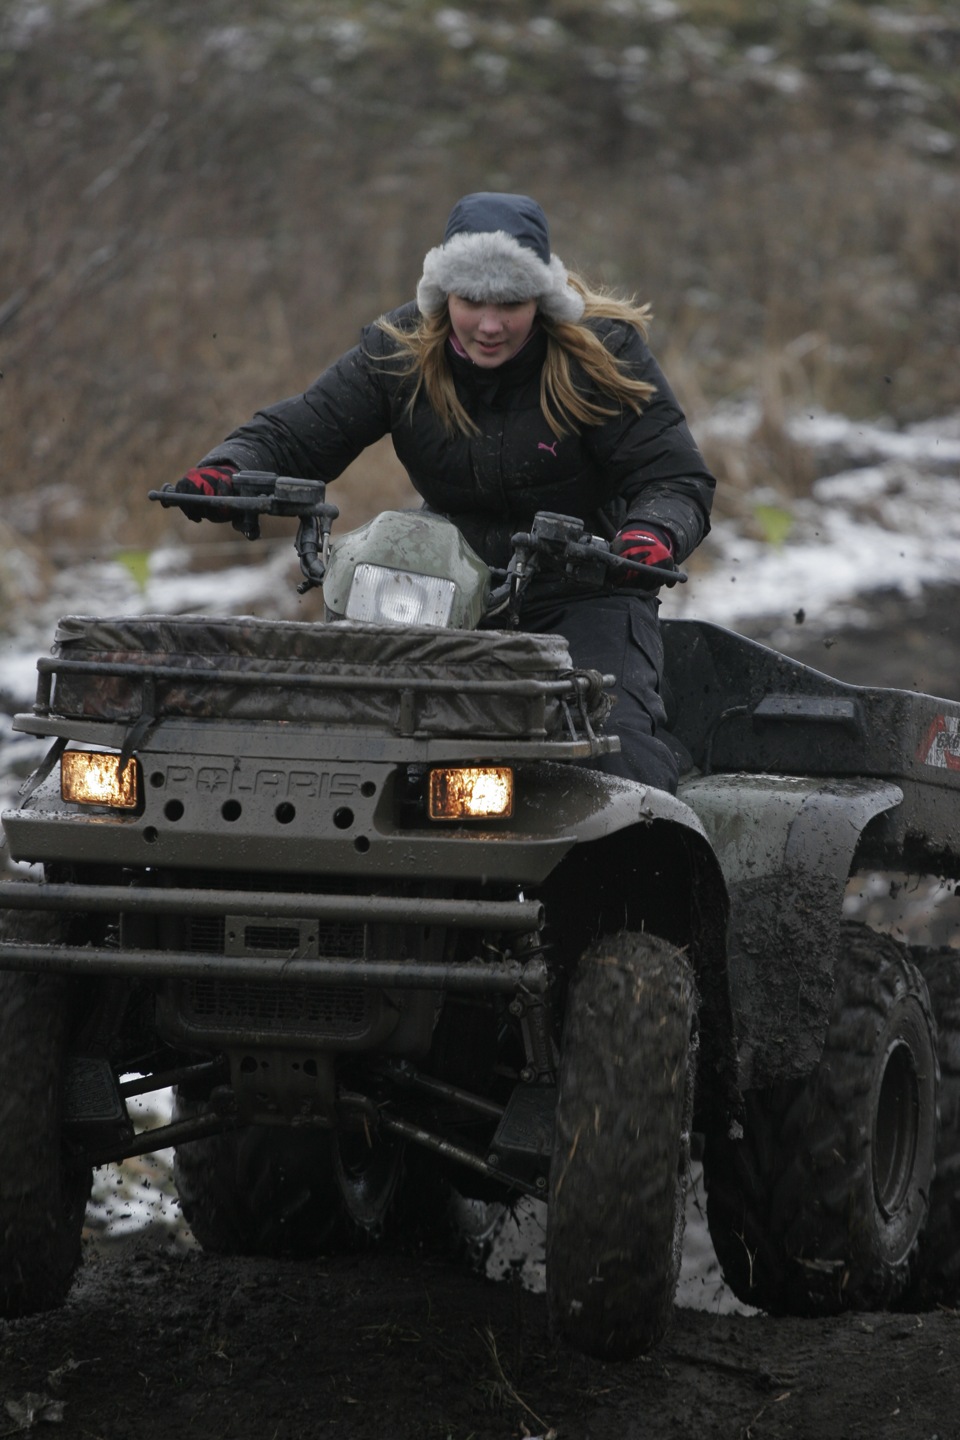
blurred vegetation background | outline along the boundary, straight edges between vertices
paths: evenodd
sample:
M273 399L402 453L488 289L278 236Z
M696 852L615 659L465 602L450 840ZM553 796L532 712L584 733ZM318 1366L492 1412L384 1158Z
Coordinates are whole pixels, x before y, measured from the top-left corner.
M4 0L0 17L0 469L3 614L16 601L16 552L40 564L201 537L176 514L145 503L146 490L172 480L255 407L300 390L380 312L412 297L425 249L439 241L450 204L465 191L489 188L531 192L549 213L554 248L569 267L653 303L653 344L695 427L720 407L759 399L761 417L749 437L705 442L728 513L757 485L801 494L814 478L784 430L784 417L804 406L901 425L956 409L960 315L960 11L955 3L868 4L829 0L499 0L454 6L414 0ZM333 495L349 525L408 494L388 442L366 453Z

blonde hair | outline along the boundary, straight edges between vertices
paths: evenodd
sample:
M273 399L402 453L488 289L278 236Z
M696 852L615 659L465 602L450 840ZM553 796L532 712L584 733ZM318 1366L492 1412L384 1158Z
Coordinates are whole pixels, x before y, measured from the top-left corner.
M646 337L651 308L601 290L591 290L580 277L570 274L567 281L585 299L582 321L568 322L549 320L541 313L538 318L547 340L547 353L541 376L540 407L551 432L560 439L579 425L599 425L626 407L639 413L656 388L631 376L585 321L596 317L624 321ZM433 315L421 316L415 328L405 330L381 316L376 325L398 346L389 358L406 364L404 372L416 380L406 411L411 411L421 390L449 433L477 434L478 430L457 395L445 348L452 329L447 308ZM576 362L610 403L586 397L574 382L572 363Z

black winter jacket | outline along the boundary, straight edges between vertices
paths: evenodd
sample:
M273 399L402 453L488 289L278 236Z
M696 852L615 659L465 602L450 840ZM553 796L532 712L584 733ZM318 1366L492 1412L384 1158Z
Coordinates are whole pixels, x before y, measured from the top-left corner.
M206 456L203 463L234 462L238 466L331 481L366 447L388 433L413 485L430 509L450 517L487 564L503 566L510 557L510 534L527 527L538 509L582 517L588 530L609 537L628 520L657 524L670 532L681 561L707 533L714 483L694 442L677 401L644 340L632 326L616 320L590 320L610 352L629 361L632 374L657 388L640 415L628 409L600 425L585 427L558 440L550 430L540 409L540 375L546 352L545 333L537 331L519 353L497 368L485 369L449 350L459 400L480 429L478 435L447 434L421 391L411 414L406 411L412 384L390 357L395 345L375 324L363 330L361 343L325 370L306 392L259 411ZM400 325L414 325L419 313L412 302L387 317ZM597 391L576 365L573 378L584 392Z

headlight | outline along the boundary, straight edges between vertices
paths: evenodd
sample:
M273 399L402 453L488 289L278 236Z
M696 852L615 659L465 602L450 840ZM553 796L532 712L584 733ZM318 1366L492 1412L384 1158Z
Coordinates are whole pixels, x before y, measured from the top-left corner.
M442 820L507 818L513 813L513 771L508 767L473 767L469 768L440 768L431 770L429 778L428 809L429 819Z
M362 563L355 568L345 610L347 619L383 624L416 625L445 627L449 622L456 592L456 584L448 579Z
M125 809L136 809L138 805L138 766L135 760L129 760L121 774L119 767L119 755L100 752L65 751L60 760L61 794L63 800L71 803L106 806Z

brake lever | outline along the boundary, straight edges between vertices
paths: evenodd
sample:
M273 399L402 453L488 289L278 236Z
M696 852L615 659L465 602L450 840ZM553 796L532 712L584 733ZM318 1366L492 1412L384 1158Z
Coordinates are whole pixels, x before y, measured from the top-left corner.
M521 599L536 574L551 573L565 575L584 588L616 586L617 574L625 577L625 572L636 571L649 582L648 589L687 582L687 573L679 569L648 565L613 554L606 539L585 532L582 521L550 512L538 512L530 532L518 532L512 536L513 553L507 569L505 582L492 592L484 623L506 611L512 624L517 624Z
M665 584L669 586L679 583L687 583L688 573L678 567L669 567L661 565L655 565L630 560L608 551L611 573L624 570L637 572L641 575L655 577L658 584Z
M586 534L581 538L569 539L565 547L565 571L585 586L605 583L610 577L615 581L618 573L634 571L646 578L655 579L656 585L686 583L689 575L678 567L648 564L631 560L616 554L610 549L609 542L597 536Z

